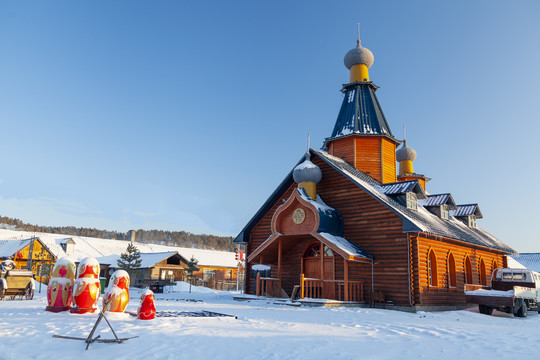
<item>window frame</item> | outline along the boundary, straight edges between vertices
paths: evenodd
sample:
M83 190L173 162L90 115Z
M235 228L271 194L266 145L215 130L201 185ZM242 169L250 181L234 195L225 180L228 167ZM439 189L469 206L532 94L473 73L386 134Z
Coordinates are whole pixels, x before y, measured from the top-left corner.
M472 261L469 255L467 254L464 259L464 283L467 284L474 284L474 279L472 269L473 269L472 262Z
M449 212L448 205L444 204L440 207L440 214L441 219L448 220L450 219L449 214Z
M428 279L428 283L429 287L439 287L437 263L437 258L435 253L431 247L428 252L427 261Z
M418 210L418 200L417 195L413 192L409 192L406 192L406 207L409 209L414 210Z
M457 273L456 266L455 257L451 251L449 251L447 258L447 280L448 288L457 288Z

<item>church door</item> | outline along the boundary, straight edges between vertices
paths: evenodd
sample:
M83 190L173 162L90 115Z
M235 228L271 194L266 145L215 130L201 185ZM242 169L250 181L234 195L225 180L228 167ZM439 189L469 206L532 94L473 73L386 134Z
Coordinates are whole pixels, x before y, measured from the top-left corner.
M323 251L321 252L321 243L316 243L310 245L306 251L303 260L303 268L304 278L330 280L334 280L334 258L332 250L325 245L323 247ZM328 299L335 299L335 284L331 282L328 282L324 284L323 289L318 290L324 295L321 297ZM321 256L323 257L324 265L324 276L321 278Z

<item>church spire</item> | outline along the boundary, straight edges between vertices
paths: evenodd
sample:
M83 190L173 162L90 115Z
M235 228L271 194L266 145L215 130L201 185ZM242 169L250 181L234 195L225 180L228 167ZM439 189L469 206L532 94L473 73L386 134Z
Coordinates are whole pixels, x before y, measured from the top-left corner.
M369 82L369 74L368 69L373 65L374 59L373 53L368 49L361 46L359 23L358 24L358 38L356 47L348 51L344 59L344 63L346 67L350 70L350 83L357 82Z
M343 85L344 99L333 130L331 136L325 139L323 147L330 154L341 158L359 170L364 172L383 183L396 182L396 164L395 153L396 145L401 143L394 138L375 93L378 87L369 80L368 69L373 65L374 59L372 52L368 49L361 46L360 36L357 41L357 46L346 53L343 64L350 70L350 82Z

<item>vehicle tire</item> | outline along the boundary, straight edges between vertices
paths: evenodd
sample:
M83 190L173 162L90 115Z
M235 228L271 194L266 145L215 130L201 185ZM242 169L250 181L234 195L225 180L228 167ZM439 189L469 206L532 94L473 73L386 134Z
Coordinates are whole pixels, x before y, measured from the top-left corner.
M514 299L514 304L512 309L512 313L515 317L519 317L519 312L521 308L522 304L522 299Z
M485 305L479 305L479 311L481 314L490 315L492 314L493 308L490 307Z
M521 317L526 317L527 315L527 306L525 302L524 301L520 310L519 315Z
M516 299L514 306L513 313L514 316L517 317L526 317L527 315L527 308L526 303L522 300L524 299Z

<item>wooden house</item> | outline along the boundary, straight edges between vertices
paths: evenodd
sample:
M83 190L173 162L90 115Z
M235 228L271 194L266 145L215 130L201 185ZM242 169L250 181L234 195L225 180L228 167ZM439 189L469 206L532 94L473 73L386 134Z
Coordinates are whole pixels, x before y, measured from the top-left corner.
M38 237L32 237L24 239L0 240L0 261L7 259L11 259L15 262L17 269L25 269L32 270L33 272L41 282L48 283L52 272L52 268L57 259L55 255L45 243Z
M297 289L300 297L337 300L364 303L375 300L397 308L419 310L458 308L465 305L464 287L465 283L488 285L492 269L506 266L506 255L515 251L478 226L475 220L483 217L477 204L457 205L450 194L427 194L425 185L430 179L413 171L416 152L393 136L375 93L378 88L369 78L368 68L373 64L373 54L358 43L345 57L345 64L350 71L350 82L342 87L344 98L331 136L325 139L322 151L310 149L276 189L235 239L236 243L245 245L247 257L246 293L280 297L289 296ZM251 270L259 264L270 266L270 273L262 276Z
M131 278L131 286L141 287L156 284L162 285L172 283L176 281L182 281L184 278L184 271L187 266L187 260L176 251L170 251L166 252L146 253L140 253L141 259L141 264L135 269L129 271ZM104 257L98 257L97 259L101 266L105 266L108 270L104 277L109 278L118 267L117 261L121 256L116 254Z

